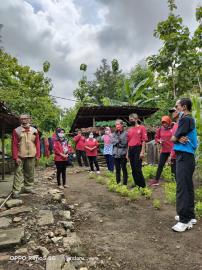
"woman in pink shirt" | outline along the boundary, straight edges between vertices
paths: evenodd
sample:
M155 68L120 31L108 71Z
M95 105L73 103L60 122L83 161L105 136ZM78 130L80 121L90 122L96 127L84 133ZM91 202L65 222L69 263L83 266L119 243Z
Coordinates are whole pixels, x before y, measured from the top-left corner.
M145 188L143 187L147 186L145 184L145 180L142 171L142 160L145 154L145 145L147 140L147 133L146 129L143 125L139 125L138 120L138 115L136 114L132 114L130 115L129 116L129 120L132 126L128 131L128 156L130 161L132 172L133 177L135 185Z
M81 131L79 129L77 135L72 139L75 141L76 147L76 153L78 164L81 168L83 166L82 161L82 159L84 164L87 168L88 166L88 162L86 156L85 150L84 148L85 144L85 140L86 140L84 136L83 136Z
M160 177L166 162L170 156L172 148L173 148L173 143L171 140L172 135L173 133L172 126L172 122L169 116L163 116L161 121L162 125L156 132L155 139L156 144L159 144L161 148L160 153L160 157L157 170L155 179L152 179L149 183L150 186L158 186Z
M84 147L90 164L91 173L94 172L94 164L96 168L98 175L100 172L99 165L97 159L97 151L99 144L97 140L94 137L93 133L91 132L88 139L86 139Z
M54 144L54 159L57 171L57 179L58 187L61 189L63 189L67 187L66 182L66 171L68 156L68 146L67 141L65 138L65 133L64 129L57 128ZM61 175L62 177L62 185L61 182Z

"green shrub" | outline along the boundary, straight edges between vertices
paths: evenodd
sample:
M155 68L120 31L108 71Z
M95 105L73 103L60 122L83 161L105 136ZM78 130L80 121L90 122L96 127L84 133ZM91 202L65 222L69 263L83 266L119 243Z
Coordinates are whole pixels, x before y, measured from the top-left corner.
M92 173L90 174L89 174L88 178L91 179L96 179L97 177L98 176L93 173Z
M116 192L120 194L125 197L127 197L129 192L129 189L128 191L127 186L119 184L118 186L117 184L116 191Z
M152 189L151 189L147 187L143 188L140 188L140 191L143 196L147 199L150 199L152 195Z
M116 191L116 187L117 185L116 181L112 180L114 179L109 179L111 180L108 180L107 185L108 190L114 192Z
M53 158L54 160L54 155L50 155L49 158L42 156L39 160L39 166L45 167L52 166L54 162Z
M152 178L154 178L156 174L157 166L149 165L147 165L143 167L143 174L146 180Z
M195 206L195 209L196 215L198 218L202 217L202 202L200 201L198 201Z
M132 200L136 200L140 198L141 197L141 193L139 189L140 188L135 187L134 189L129 191L128 193L128 197Z
M106 182L104 178L100 176L98 176L94 179L96 179L96 182L104 185Z
M195 190L195 195L196 201L201 201L202 203L202 187L200 187Z
M166 165L163 170L162 174L162 178L166 180L174 180L174 177L172 173L171 174L171 169L170 165Z
M165 197L167 202L173 205L177 204L176 203L176 183L174 182L168 182L170 183L165 183Z
M161 201L158 199L154 199L152 203L153 207L158 210L161 208Z

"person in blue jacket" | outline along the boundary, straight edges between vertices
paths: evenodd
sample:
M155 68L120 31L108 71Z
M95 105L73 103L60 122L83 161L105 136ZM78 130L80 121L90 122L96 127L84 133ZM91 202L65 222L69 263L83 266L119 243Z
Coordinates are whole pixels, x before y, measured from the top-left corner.
M194 154L197 147L197 135L195 123L195 119L191 115L192 103L189 98L182 98L176 102L176 108L179 112L180 119L179 120L179 124L175 134L172 138L172 141L174 141L174 150L176 154L176 183L177 187L176 194L176 210L178 215L174 218L178 221L176 225L172 227L173 230L179 232L183 232L188 229L191 229L196 222L194 210L194 194L193 175L195 168L195 158Z

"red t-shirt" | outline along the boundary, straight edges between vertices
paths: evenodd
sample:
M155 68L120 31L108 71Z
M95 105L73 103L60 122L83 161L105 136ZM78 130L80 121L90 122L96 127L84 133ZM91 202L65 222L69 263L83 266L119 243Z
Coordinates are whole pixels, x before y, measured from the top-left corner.
M84 151L85 149L84 150L85 142L85 137L80 134L76 135L73 139L75 141L76 145L76 150L79 150Z
M88 139L90 138L86 139L85 146L86 155L89 156L97 156L97 151L99 144L97 140L93 138L94 139ZM86 146L90 148L92 148L96 146L96 148L92 151L90 151L90 150L86 148Z
M158 143L161 141L161 152L164 153L170 153L173 147L173 141L172 143L171 138L173 133L172 128L168 129L163 128L165 127L159 127L161 128L157 129L155 137L155 142Z
M172 130L172 135L174 136L178 127L178 123L174 123ZM171 159L176 159L176 154L172 146L171 153ZM174 144L173 145L174 147Z
M148 140L146 128L142 125L137 125L139 126L136 126L129 128L128 133L128 144L129 148L131 146L138 146L142 145L142 143Z

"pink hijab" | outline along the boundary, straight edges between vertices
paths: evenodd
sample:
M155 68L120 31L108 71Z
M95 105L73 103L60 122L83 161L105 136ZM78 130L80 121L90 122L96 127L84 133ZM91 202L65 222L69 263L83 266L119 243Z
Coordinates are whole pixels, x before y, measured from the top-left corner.
M105 129L105 133L102 137L105 145L106 144L108 144L106 145L111 144L111 134L112 136L110 127L106 127Z

